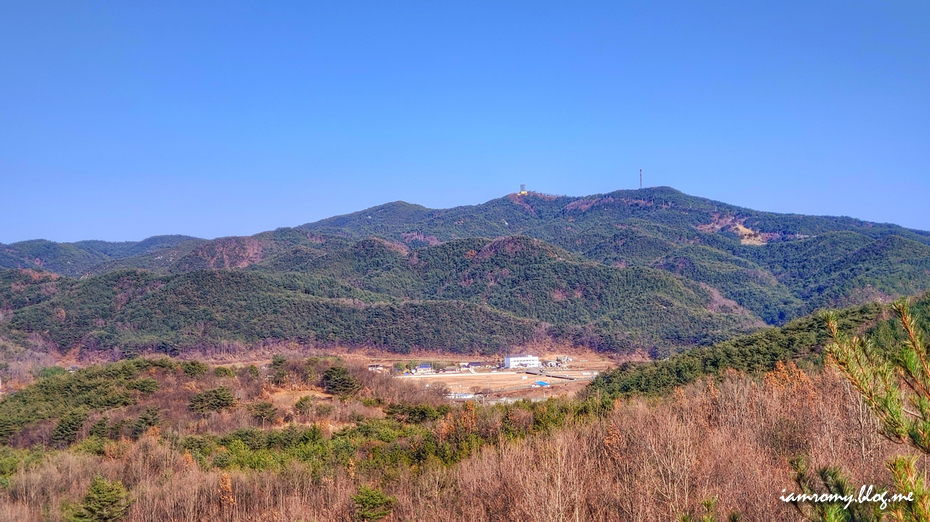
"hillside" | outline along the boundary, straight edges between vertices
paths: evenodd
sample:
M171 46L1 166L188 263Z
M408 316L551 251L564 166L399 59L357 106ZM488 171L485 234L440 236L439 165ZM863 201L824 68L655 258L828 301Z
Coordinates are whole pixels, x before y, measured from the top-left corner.
M421 347L461 352L494 352L507 345L527 343L533 336L533 323L477 304L424 301L395 303L374 301L372 294L316 278L277 278L242 272L200 271L171 276L160 276L138 271L120 271L79 281L59 278L50 297L32 289L36 303L13 311L5 324L14 339L22 333L38 333L62 352L77 347L86 350L117 350L127 355L142 351L161 351L172 355L183 349L208 349L225 342L254 343L269 339L290 340L327 345L337 343L380 346L399 352ZM40 278L31 286L44 284Z
M318 344L370 345L397 351L432 349L489 353L541 340L582 345L600 350L623 352L646 350L656 356L713 343L769 325L782 325L822 307L849 306L930 290L930 233L847 218L769 214L687 195L662 187L582 197L513 194L478 205L436 210L400 201L291 228L283 228L250 236L205 240L181 236L162 236L135 243L26 241L0 247L0 282L0 336L8 343L42 342L62 352L74 349L173 350L202 349L226 342L254 343L269 339Z
M130 266L153 269L166 267L182 252L188 251L204 240L182 235L154 236L138 242L125 242L83 241L71 243L57 243L45 240L33 240L14 243L8 245L0 244L0 268L27 268L48 270L62 275L79 276L95 271L104 271L109 267L121 266L118 260L129 260Z
M544 251L535 239L513 238L489 241L472 256L462 255L460 267L446 258L475 242L454 242L413 251L403 255L374 240L364 240L343 251L315 258L312 263L320 268L312 274L206 270L169 275L129 270L76 280L39 272L5 271L1 302L6 309L3 327L11 339L26 339L35 333L62 352L77 348L84 350L118 350L126 354L147 351L174 353L188 349L207 350L224 342L257 343L266 340L296 340L308 344L373 346L403 352L415 349L435 349L466 353L492 353L544 339L569 341L607 350L628 351L647 343L653 346L682 346L722 339L737 331L748 331L757 325L750 315L738 310L711 310L713 295L702 287L648 267L620 269L558 257L557 250Z
M267 365L211 366L195 360L139 358L69 371L59 367L44 368L35 383L0 398L0 511L10 520L67 520L75 505L91 504L104 476L116 497L133 499L126 520L351 520L373 503L391 512L387 520L510 520L561 519L608 520L639 514L649 521L684 519L685 514L711 520L796 520L797 514L774 495L756 495L761 480L767 492L783 489L797 455L836 466L857 483L880 483L889 475L885 463L902 448L879 435L858 397L834 371L801 371L790 359L811 356L823 333L810 319L803 320L659 362L616 371L627 388L594 390L586 396L500 404L450 403L443 398L450 388L435 380L429 388L315 351L273 356ZM879 306L844 311L843 328L864 330L875 323ZM639 394L664 392L698 378L672 394L644 399ZM879 341L894 333L878 322ZM668 469L681 469L693 480L683 481ZM735 367L765 375L749 376L727 368ZM669 490L681 500L669 506ZM725 472L735 465L741 470L736 476ZM714 508L717 495L728 502ZM601 378L593 387L612 382Z
M600 374L591 384L589 393L602 394L609 397L663 394L707 376L718 378L728 369L757 375L774 370L778 364L796 363L804 367L823 366L823 348L829 343L829 334L820 318L815 316L805 316L780 327L772 327L747 335L741 336L707 347L702 347L661 360L640 364L625 363L617 369ZM838 317L842 330L848 332L886 328L889 323L881 321L883 308L876 303L839 310ZM930 299L926 296L918 305L919 310L924 311Z

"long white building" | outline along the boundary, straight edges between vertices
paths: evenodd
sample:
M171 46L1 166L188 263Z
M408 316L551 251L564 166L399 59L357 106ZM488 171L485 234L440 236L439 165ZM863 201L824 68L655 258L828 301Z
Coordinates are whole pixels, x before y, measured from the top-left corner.
M540 367L540 362L538 356L520 355L508 356L504 358L504 368L535 368Z

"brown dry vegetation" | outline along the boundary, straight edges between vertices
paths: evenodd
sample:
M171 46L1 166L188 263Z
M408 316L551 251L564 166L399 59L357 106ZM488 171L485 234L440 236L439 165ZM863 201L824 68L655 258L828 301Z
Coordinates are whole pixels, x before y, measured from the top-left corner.
M524 439L506 440L501 431L503 422L519 425L534 422L527 411L511 410L506 419L487 411L456 410L432 426L440 439L462 429L498 434L500 440L454 466L431 461L390 473L356 466L356 461L322 474L294 461L278 471L205 469L182 450L176 450L155 430L135 442L115 442L103 457L71 450L52 454L35 465L22 465L0 491L0 520L22 521L61 520L62 506L79 501L95 473L124 482L135 500L127 520L135 522L162 520L195 521L208 520L259 521L310 520L351 520L354 507L350 497L362 483L378 487L398 499L389 520L601 520L668 521L685 512L697 512L702 498L719 497L719 513L741 512L745 520L799 521L798 515L778 498L784 488L794 492L789 458L806 454L814 466L839 465L850 475L853 485L890 483L884 464L889 456L906 451L880 438L871 414L848 384L831 370L810 377L793 367L780 367L760 380L731 372L718 382L706 381L681 389L668 399L618 401L611 412L596 420L576 421L564 427ZM389 394L410 392L372 374L368 391Z

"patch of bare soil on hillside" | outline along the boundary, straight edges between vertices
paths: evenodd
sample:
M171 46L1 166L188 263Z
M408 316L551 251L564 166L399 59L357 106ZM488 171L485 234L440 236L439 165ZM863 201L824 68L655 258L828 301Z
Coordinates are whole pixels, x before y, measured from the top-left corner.
M696 226L697 230L707 233L713 233L721 231L729 231L737 234L740 238L741 244L748 245L763 245L769 242L781 238L781 233L766 233L753 230L745 225L745 218L738 218L732 215L722 215L716 212L711 223Z

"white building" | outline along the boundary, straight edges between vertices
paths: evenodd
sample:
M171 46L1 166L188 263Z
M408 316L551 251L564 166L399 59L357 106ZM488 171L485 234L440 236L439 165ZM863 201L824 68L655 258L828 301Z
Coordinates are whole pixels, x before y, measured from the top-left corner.
M505 357L504 364L504 368L536 368L540 367L540 362L538 357L526 355L519 355L515 356L509 356Z

